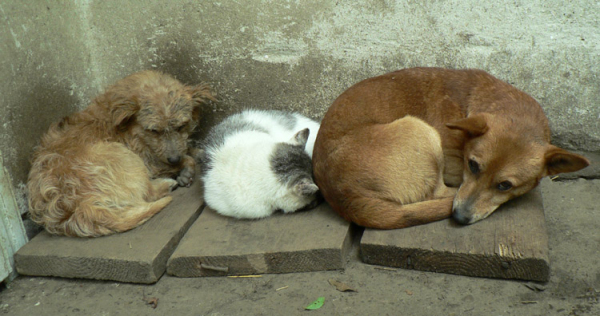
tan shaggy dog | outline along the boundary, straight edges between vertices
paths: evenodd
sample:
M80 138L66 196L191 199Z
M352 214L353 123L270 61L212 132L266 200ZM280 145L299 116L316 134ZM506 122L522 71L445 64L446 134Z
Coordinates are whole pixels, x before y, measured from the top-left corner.
M197 125L201 105L213 97L208 86L201 84L197 86L186 86L170 76L154 71L144 71L126 77L110 87L84 110L73 114L52 125L35 151L28 181L30 216L33 221L44 226L47 231L53 234L86 237L95 237L129 230L143 223L166 206L173 199L168 194L176 185L187 186L191 184L195 171L195 161L189 154L188 137Z
M453 216L459 223L470 224L487 217L502 204L529 191L538 185L542 177L581 169L589 165L588 159L550 145L550 132L547 119L538 103L527 94L481 70L454 70L435 68L412 68L398 71L365 80L351 87L336 99L324 117L314 148L313 163L316 184L333 209L345 218L362 226L383 229L399 228L431 222ZM447 188L445 184L460 186L458 190Z

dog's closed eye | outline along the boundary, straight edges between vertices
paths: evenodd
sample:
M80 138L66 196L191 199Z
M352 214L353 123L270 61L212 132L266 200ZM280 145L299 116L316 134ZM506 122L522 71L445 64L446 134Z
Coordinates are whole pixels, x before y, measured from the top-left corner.
M478 174L480 172L480 168L478 163L474 160L473 159L469 159L468 164L468 166L470 170L473 174Z
M502 181L497 185L497 189L500 191L506 191L512 188L513 186L513 184L509 181Z

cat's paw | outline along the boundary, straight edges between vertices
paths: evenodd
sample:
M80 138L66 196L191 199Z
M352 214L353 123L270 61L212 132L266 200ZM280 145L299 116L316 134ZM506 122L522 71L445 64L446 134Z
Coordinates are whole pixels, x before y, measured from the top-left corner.
M177 178L177 182L180 186L184 187L188 187L192 185L195 173L194 169L188 168L184 168L180 173Z

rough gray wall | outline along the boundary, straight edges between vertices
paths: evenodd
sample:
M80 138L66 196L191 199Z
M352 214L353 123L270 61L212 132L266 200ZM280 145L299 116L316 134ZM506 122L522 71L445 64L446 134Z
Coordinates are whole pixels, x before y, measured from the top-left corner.
M88 101L106 86L130 73L147 68L156 68L172 74L186 83L209 82L219 94L221 101L205 108L201 133L229 113L247 107L293 109L316 118L321 117L335 97L352 84L368 77L411 66L429 66L482 68L531 94L542 104L550 120L555 143L571 149L600 151L600 24L600 2L587 0L569 2L553 0L497 2L465 1L395 1L375 0L359 2L326 0L170 1L83 1L69 2L0 0L0 150L16 188L26 182L30 155L40 136L53 121L87 105Z

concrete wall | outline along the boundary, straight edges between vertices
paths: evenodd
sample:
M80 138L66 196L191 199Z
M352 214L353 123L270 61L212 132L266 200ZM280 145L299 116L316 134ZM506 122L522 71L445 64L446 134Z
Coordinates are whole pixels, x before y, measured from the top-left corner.
M0 150L15 187L21 190L26 181L32 150L50 123L86 105L90 99L116 80L138 70L156 68L173 74L185 83L210 82L222 100L206 108L202 122L206 128L229 113L247 107L293 109L319 119L338 94L357 81L404 67L420 66L467 67L482 68L531 94L542 104L550 120L555 144L572 149L600 152L600 3L592 0L570 1L525 0L484 2L478 1L359 1L307 0L135 1L22 1L0 0Z

